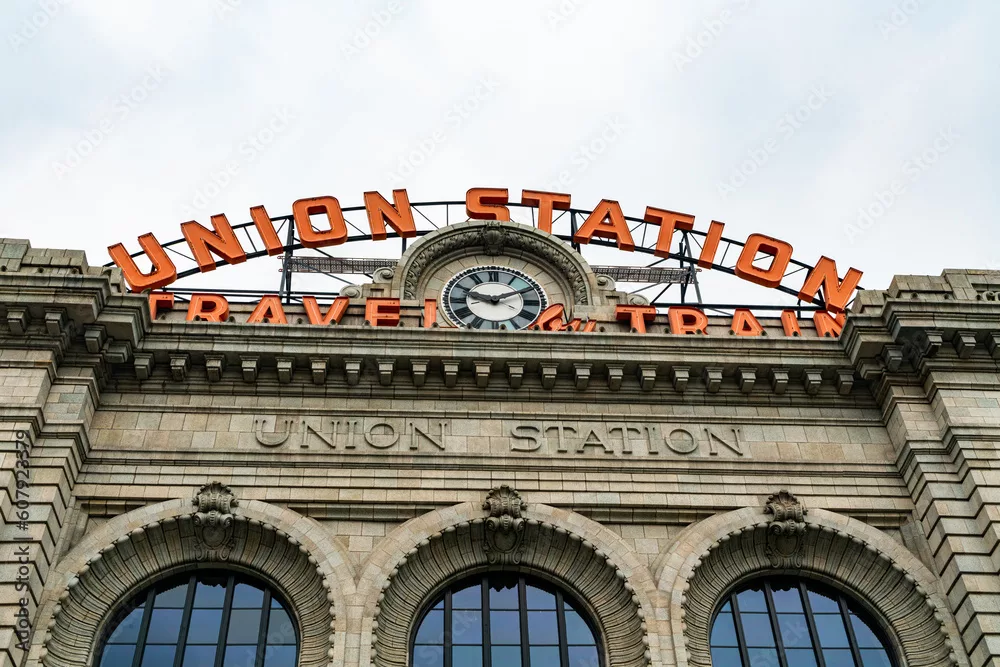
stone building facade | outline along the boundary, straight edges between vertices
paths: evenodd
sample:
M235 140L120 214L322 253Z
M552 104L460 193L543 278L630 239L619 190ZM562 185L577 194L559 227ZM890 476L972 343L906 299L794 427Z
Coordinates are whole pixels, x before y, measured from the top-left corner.
M760 577L795 577L841 591L873 621L897 667L1000 665L1000 309L1000 273L962 270L935 277L898 276L886 290L861 292L839 336L783 335L780 320L761 319L765 335L733 336L729 319L711 317L707 335L671 335L663 313L648 321L642 334L614 314L631 300L567 245L533 229L516 230L498 245L470 221L423 237L370 285L345 291L351 301L338 326L310 325L300 304L284 307L288 323L246 324L252 306L231 305L228 322L187 321L179 304L152 317L146 296L127 293L118 270L90 266L80 251L34 249L25 240L0 240L0 427L3 465L0 648L3 665L93 666L128 600L167 577L209 569L256 577L276 592L293 618L298 665L401 666L412 663L417 622L448 586L474 573L521 572L563 590L594 629L602 666L712 665L710 630L725 596ZM593 331L480 331L423 324L426 298L438 298L452 276L478 266L510 267L530 276L571 316L600 322ZM369 326L365 298L400 298L399 326Z

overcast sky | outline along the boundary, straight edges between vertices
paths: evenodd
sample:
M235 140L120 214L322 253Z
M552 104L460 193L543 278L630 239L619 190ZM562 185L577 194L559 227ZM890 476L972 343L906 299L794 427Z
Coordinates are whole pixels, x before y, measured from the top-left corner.
M557 189L572 193L574 206L590 208L602 198L618 199L628 215L641 216L647 204L694 214L699 228L719 219L735 239L758 231L792 242L798 259L812 264L822 253L865 272L865 288L885 288L896 273L937 274L950 267L1000 269L999 173L1000 3L989 0L690 1L634 0L422 0L172 0L7 0L0 6L2 97L0 108L0 234L31 239L32 246L85 249L91 264L108 262L107 246L122 241L137 251L136 236L152 230L162 242L180 237L179 223L224 211L233 224L249 220L248 207L264 203L271 215L287 214L297 198L333 194L346 206L361 204L364 190L407 187L412 201L462 199L469 186ZM265 259L188 280L261 287L278 285L277 261ZM712 285L714 301L723 302L745 289L731 279Z

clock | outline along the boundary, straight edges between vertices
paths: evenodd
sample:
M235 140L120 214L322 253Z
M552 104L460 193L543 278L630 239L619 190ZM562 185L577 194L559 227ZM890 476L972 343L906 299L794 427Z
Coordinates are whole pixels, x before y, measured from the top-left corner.
M479 266L463 270L449 280L442 291L443 308L448 318L456 325L474 329L507 329L518 330L527 328L547 305L547 297L541 286L527 274L514 269L498 266Z

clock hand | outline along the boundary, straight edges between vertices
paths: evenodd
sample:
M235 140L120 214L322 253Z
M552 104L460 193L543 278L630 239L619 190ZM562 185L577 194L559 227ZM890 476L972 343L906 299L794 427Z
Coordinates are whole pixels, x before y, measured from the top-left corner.
M503 296L483 296L471 291L470 291L467 296L475 299L476 300L485 303L503 305L513 310L517 310L516 307L502 301L509 295Z
M535 291L534 287L528 286L530 287L525 288L502 295L500 298L503 299L509 298L511 296L523 294L529 292Z
M491 303L491 297L487 296L480 295L472 291L470 291L466 296L473 298L478 301L482 302Z

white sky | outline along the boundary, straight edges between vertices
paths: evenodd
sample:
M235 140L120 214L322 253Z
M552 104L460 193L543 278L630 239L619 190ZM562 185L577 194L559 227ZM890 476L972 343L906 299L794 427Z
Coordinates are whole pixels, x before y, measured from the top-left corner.
M1000 52L995 36L1000 4L989 0L690 1L604 0L421 0L173 0L7 0L0 8L0 151L0 236L28 237L34 246L85 249L92 264L108 262L106 246L122 241L137 251L136 236L152 230L162 242L180 237L179 223L225 211L233 225L248 220L248 207L264 203L272 215L287 214L294 199L332 193L346 206L360 205L365 190L406 186L412 201L460 199L471 186L547 189L566 171L574 206L589 209L602 198L618 199L628 215L641 216L647 204L694 214L700 229L717 218L737 240L759 231L791 242L799 260L813 263L822 253L865 272L864 286L883 289L896 273L938 274L945 267L1000 268L998 215ZM188 286L277 287L277 260L263 259L186 281ZM734 279L706 279L712 301L770 298ZM585 158L579 149L604 133L612 139L601 153ZM234 174L220 190L211 182L229 163ZM313 278L316 290L336 289ZM874 212L859 222L861 207Z

